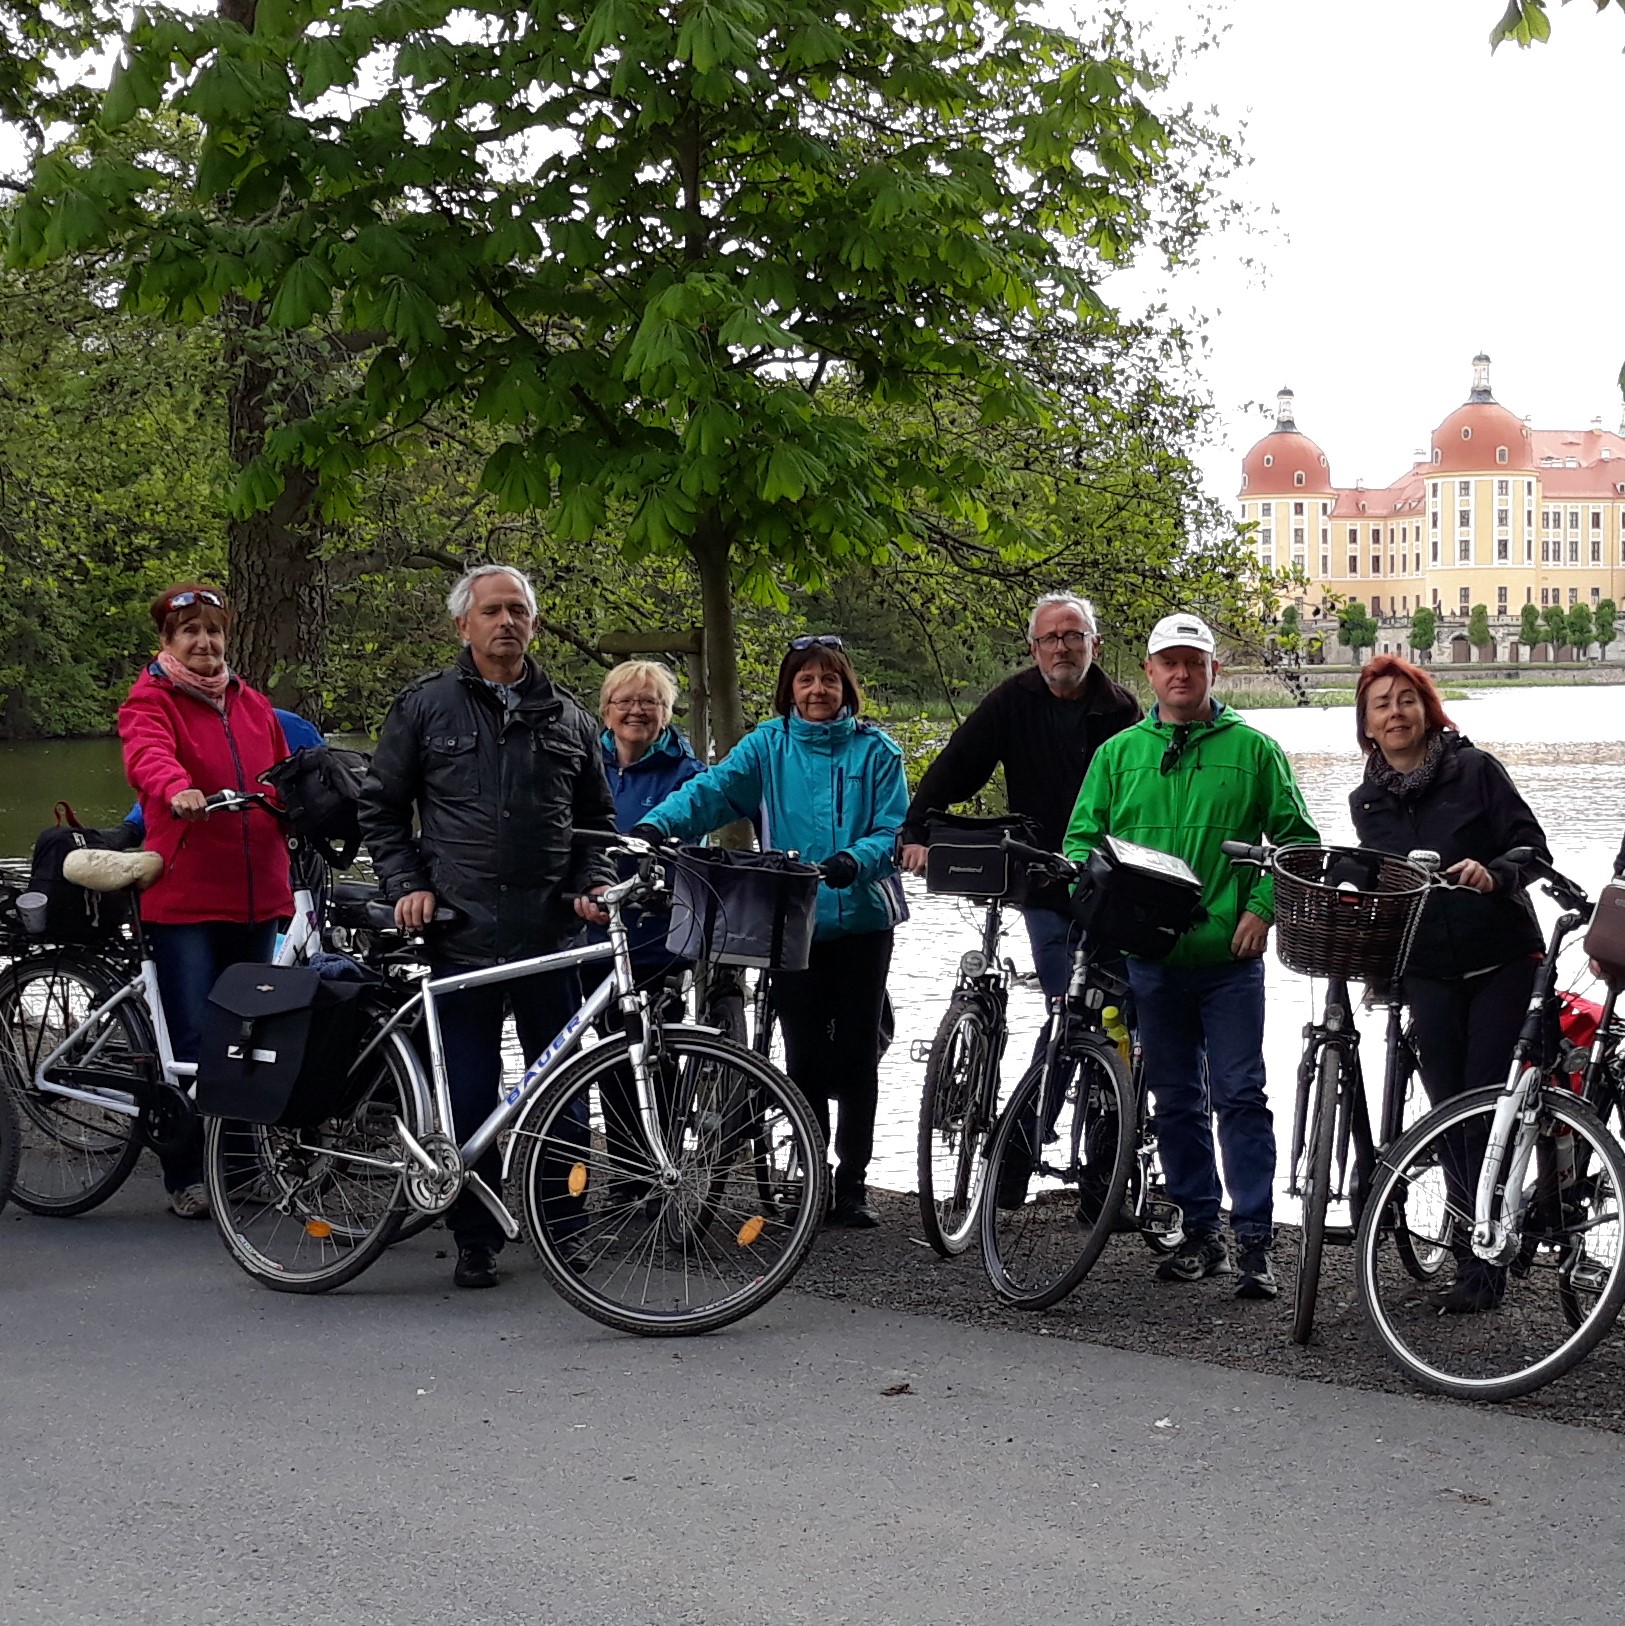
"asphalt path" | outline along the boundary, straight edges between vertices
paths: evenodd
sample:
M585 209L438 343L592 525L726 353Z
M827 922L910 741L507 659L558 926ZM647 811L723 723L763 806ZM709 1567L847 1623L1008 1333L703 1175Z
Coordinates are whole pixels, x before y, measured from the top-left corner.
M441 1232L402 1245L355 1285L315 1299L265 1292L231 1265L211 1227L172 1220L144 1175L101 1212L60 1223L6 1213L0 1223L0 1620L6 1626L100 1623L548 1623L677 1626L997 1622L1596 1622L1618 1620L1625 1568L1619 1537L1625 1446L1615 1434L936 1319L788 1293L747 1324L704 1340L638 1340L607 1332L561 1305L529 1257L510 1248L508 1279L493 1293L454 1293Z

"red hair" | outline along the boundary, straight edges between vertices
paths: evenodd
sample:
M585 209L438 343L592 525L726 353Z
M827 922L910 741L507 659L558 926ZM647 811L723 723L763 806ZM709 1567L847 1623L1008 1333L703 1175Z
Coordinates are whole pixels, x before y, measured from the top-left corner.
M1366 709L1370 688L1385 678L1395 678L1400 684L1414 688L1422 704L1427 730L1431 732L1457 727L1444 711L1441 698L1429 674L1423 669L1395 655L1383 654L1372 657L1363 668L1358 681L1355 700L1357 741L1368 756L1376 747L1365 728Z

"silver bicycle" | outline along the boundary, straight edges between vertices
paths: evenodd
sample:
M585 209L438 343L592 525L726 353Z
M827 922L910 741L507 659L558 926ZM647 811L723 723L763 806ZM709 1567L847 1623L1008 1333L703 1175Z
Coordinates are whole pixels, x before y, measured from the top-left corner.
M378 1259L409 1215L442 1214L466 1191L487 1208L510 1241L521 1236L521 1219L473 1167L494 1145L502 1148L502 1188L516 1171L522 1224L554 1286L575 1308L621 1331L661 1335L702 1333L728 1325L765 1304L791 1280L811 1246L826 1207L826 1157L815 1117L797 1088L766 1060L712 1028L666 1018L664 1002L636 983L622 911L630 904L658 905L665 895L655 848L629 837L587 837L636 856L636 872L602 894L610 940L487 968L420 977L410 998L382 1002L353 1063L333 1078L334 1115L319 1126L292 1128L215 1119L208 1124L205 1159L212 1211L229 1253L252 1278L277 1291L321 1292L349 1281ZM459 1143L454 1126L437 1001L451 993L608 960L609 972L471 1135ZM615 1005L620 1032L598 1038L593 1024Z

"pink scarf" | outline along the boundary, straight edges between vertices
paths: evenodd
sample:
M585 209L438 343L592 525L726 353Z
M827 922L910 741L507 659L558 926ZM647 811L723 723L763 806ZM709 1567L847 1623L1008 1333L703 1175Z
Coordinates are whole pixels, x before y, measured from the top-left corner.
M206 699L216 706L221 708L233 675L228 667L223 667L220 673L206 677L194 673L181 660L166 649L161 649L157 656L157 663L162 673L178 686L188 689Z

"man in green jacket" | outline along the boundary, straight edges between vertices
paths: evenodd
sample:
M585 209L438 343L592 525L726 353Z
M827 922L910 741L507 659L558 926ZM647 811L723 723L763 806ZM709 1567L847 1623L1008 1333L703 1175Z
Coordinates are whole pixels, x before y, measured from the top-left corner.
M1158 1268L1158 1278L1177 1282L1230 1274L1232 1267L1222 1233L1212 1122L1215 1113L1240 1263L1237 1297L1272 1299L1278 1291L1269 1256L1276 1151L1262 1055L1265 950L1273 914L1273 881L1252 867L1233 865L1220 850L1224 840L1292 844L1319 841L1281 747L1210 695L1216 670L1214 633L1199 617L1182 613L1162 618L1150 634L1145 671L1157 701L1149 717L1102 744L1088 769L1064 842L1066 857L1083 860L1106 834L1178 856L1201 878L1206 919L1185 935L1164 961L1127 960L1147 1074L1154 1098L1160 1156L1170 1196L1184 1211L1185 1241Z

